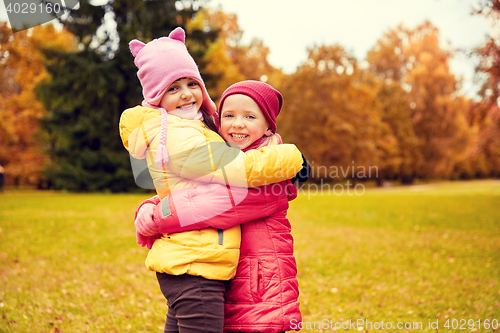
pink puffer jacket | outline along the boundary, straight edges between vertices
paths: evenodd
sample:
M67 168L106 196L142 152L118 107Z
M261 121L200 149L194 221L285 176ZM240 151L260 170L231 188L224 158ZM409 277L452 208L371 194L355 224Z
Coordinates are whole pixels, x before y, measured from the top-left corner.
M297 323L301 321L298 298L297 266L293 253L293 240L290 223L287 218L288 201L296 197L297 191L290 181L250 189L245 199L236 206L214 217L209 217L201 222L200 218L212 207L220 206L222 197L227 198L229 193L233 196L238 196L241 189L235 188L229 189L222 185L212 184L195 188L184 189L173 193L161 201L155 200L156 205L154 219L162 233L177 232L210 227L224 229L239 224L242 228L242 240L236 277L230 283L226 292L225 311L225 332L279 332L292 330L291 323ZM178 216L195 218L199 222L181 226Z

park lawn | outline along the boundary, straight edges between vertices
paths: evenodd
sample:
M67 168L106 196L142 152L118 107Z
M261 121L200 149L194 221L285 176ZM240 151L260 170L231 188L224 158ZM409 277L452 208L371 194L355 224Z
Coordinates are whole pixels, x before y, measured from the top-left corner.
M348 191L319 195L313 186L291 203L289 214L294 234L304 332L332 331L336 323L348 325L349 321L366 320L373 324L422 323L422 329L367 329L371 332L431 332L427 323L439 320L439 330L449 331L444 327L447 319L473 319L476 331L492 331L483 329L485 319L500 319L500 181L455 182L385 189L367 189L361 196ZM126 194L75 194L52 192L5 192L0 197L0 332L162 332L166 306L153 273L146 270L143 263L148 251L135 244L133 217L136 206L148 195ZM367 331L364 323L349 331ZM482 327L477 330L480 319Z

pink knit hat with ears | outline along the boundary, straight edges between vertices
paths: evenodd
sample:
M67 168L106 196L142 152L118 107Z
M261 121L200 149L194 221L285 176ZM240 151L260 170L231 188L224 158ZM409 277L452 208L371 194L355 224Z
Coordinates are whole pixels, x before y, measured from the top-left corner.
M166 140L167 118L167 111L159 106L160 103L166 90L172 83L181 78L192 78L199 82L202 91L203 99L201 107L210 115L216 115L216 106L209 96L197 66L194 60L189 53L185 45L185 33L183 29L179 27L171 32L168 37L163 37L153 40L146 44L136 39L132 40L129 44L131 52L135 58L134 62L138 69L137 75L143 88L143 93L144 99L142 103L143 106L161 110L161 131L160 142L157 153L157 165L168 162L168 154L165 144Z
M227 88L222 95L219 104L219 111L222 112L223 108L223 104L226 98L231 95L238 94L246 95L251 98L257 103L269 124L272 131L274 134L276 131L276 119L283 105L283 98L281 93L268 84L260 81L249 80L236 83ZM220 121L218 121L218 125L220 128Z

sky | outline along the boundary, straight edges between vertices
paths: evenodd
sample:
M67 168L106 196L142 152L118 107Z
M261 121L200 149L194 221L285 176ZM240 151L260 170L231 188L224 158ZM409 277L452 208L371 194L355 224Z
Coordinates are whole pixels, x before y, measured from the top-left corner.
M428 20L440 30L442 46L448 49L464 48L469 49L481 45L485 40L487 34L491 32L490 25L485 18L471 14L473 4L477 6L478 0L315 0L307 1L285 0L210 0L208 7L216 8L220 5L224 12L237 14L238 24L243 32L243 43L247 44L254 38L261 39L270 50L269 61L273 66L280 68L286 73L292 73L307 57L307 48L316 45L328 45L339 44L360 61L364 60L367 53L383 35L387 31L401 24L409 28L413 28ZM474 64L464 56L455 56L450 65L453 73L464 78L463 91L472 97L477 88L473 84Z
M316 45L328 45L339 44L360 61L364 60L368 51L385 32L402 24L411 29L428 20L440 30L443 47L450 49L469 49L481 45L485 40L487 34L491 32L490 25L484 17L471 15L472 6L477 4L480 0L312 0L308 1L284 0L209 0L206 6L216 8L220 5L225 12L237 14L239 27L244 31L242 43L248 44L253 38L261 39L270 50L269 61L273 66L280 68L286 73L292 73L307 58L307 48ZM453 73L464 78L462 91L472 97L477 90L473 83L474 62L461 55L454 57L450 64ZM0 1L0 20L7 20L4 1Z

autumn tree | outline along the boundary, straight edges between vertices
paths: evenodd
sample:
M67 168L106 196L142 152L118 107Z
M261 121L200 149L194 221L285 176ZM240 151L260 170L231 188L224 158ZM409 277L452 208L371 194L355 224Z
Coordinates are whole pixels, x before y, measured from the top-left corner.
M476 70L479 75L485 78L478 93L481 100L470 107L468 117L470 125L473 129L474 137L474 141L469 153L467 160L457 166L455 171L458 177L477 177L500 176L500 35L489 35L482 47L478 48L474 53L481 59ZM476 15L483 15L489 19L497 30L500 25L500 0L489 0L481 3L480 7L475 12Z
M190 21L187 27L188 31L193 29L213 31L217 32L218 38L208 44L204 55L198 63L203 72L205 82L209 93L213 99L218 100L226 88L230 85L234 83L245 79L237 66L233 63L229 53L230 45L236 45L237 41L241 38L241 32L237 23L237 17L233 14L227 14L221 11L215 11L212 9L202 9L196 15L194 19ZM198 41L192 41L188 40L187 43L189 50L193 51L200 47Z
M352 167L356 170L355 179L368 177L369 167L373 168L373 178L377 177L376 171L380 164L385 162L384 155L392 150L391 144L396 144L381 119L381 105L376 99L378 89L376 84L366 76L366 72L360 69L356 59L338 45L333 46L317 46L310 49L307 60L298 68L297 72L285 77L279 88L285 97L284 109L278 120L278 130L287 142L297 143L314 167L313 176L316 180L326 178L332 180L352 177ZM365 175L357 173L365 169Z
M401 26L391 30L383 36L369 52L367 57L372 73L390 85L395 83L401 88L408 92L408 101L399 106L399 119L403 122L398 125L390 120L391 126L400 143L403 163L401 173L406 182L411 182L414 177L433 178L445 178L451 175L455 165L466 158L466 152L471 140L469 127L466 118L469 102L467 98L458 92L458 82L448 66L452 54L441 48L438 30L428 21L414 29L408 29Z
M397 142L396 148L397 163L390 164L381 170L381 178L385 177L399 179L404 183L411 183L418 170L422 167L423 161L423 157L418 147L418 139L415 134L411 117L410 98L408 91L408 87L404 82L405 67L404 56L400 54L403 47L403 38L399 35L397 30L392 30L387 33L379 40L374 48L368 52L367 59L370 65L370 72L373 73L378 80L380 88L377 95L377 99L382 105L382 119L388 125L394 136Z
M500 0L488 0L480 2L480 8L475 11L475 15L484 15L493 25L493 31L496 31L496 35L492 35L488 36L485 44L476 51L481 58L478 70L479 71L486 74L486 81L479 92L484 101L488 102L493 105L495 104L499 104L498 98L500 98L500 33L497 31L500 26Z
M471 143L466 153L466 159L460 162L454 167L453 178L474 178L497 177L500 175L500 113L497 105L492 105L486 101L482 100L475 103L470 103L468 115L467 116L471 130Z
M64 30L58 30L49 24L22 31L14 34L5 22L0 22L0 75L2 83L0 90L0 164L5 166L8 184L44 187L42 172L47 160L44 154L41 137L39 133L39 120L44 116L46 111L44 107L36 98L35 87L48 76L47 72L44 66L44 59L41 49L64 50L71 50L74 40L73 36Z
M192 29L209 32L213 31L217 32L217 38L208 43L207 51L200 60L199 64L207 84L207 89L214 100L218 100L227 86L242 80L263 80L271 84L277 84L281 75L281 71L273 67L267 60L270 50L258 39L253 39L248 46L242 42L243 33L238 24L236 15L225 13L220 7L216 9L203 9L198 11L194 19L187 24L188 32ZM199 41L187 41L190 50L196 50L199 46Z
M409 94L396 82L383 79L379 81L379 89L376 98L381 104L382 113L381 118L383 122L388 128L390 135L396 141L389 146L392 148L391 154L386 154L386 158L391 159L386 161L380 169L378 181L380 186L384 180L401 180L402 183L411 183L417 171L423 164L423 157L421 153L418 149L418 139L415 134L411 117L410 118L411 111Z

